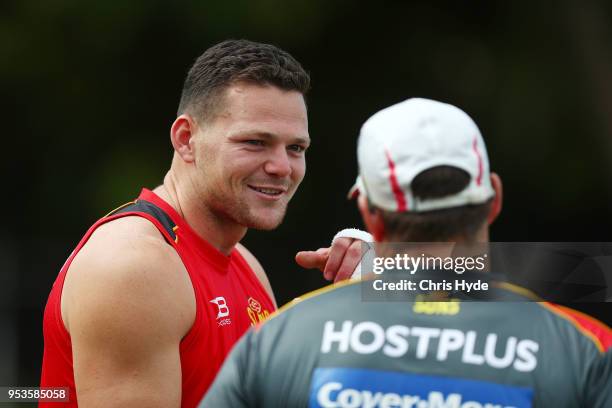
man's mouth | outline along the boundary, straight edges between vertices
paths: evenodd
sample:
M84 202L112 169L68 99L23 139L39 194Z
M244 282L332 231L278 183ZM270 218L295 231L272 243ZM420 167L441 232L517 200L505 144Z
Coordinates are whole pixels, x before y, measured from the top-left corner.
M275 197L279 196L285 192L286 192L286 189L276 187L260 186L256 186L248 185L249 188L253 190L271 197Z

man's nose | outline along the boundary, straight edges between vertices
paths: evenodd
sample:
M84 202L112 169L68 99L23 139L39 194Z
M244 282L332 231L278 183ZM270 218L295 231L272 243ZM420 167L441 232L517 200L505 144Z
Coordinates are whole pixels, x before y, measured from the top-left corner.
M264 165L264 171L268 174L273 175L279 177L285 177L289 176L292 172L291 164L289 158L288 154L284 146L273 150L270 156Z

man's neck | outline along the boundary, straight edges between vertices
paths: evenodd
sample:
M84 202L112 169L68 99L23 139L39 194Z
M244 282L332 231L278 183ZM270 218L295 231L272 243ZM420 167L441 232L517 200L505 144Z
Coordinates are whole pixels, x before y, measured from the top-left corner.
M234 247L246 234L247 228L234 222L216 215L206 206L188 189L182 189L173 176L172 171L169 171L164 178L164 183L152 191L174 208L177 212L198 235L208 242L225 255L229 255Z

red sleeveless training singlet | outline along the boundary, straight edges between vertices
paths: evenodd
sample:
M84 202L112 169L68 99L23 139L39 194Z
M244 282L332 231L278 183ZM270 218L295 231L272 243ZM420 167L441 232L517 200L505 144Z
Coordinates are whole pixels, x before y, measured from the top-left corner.
M66 273L72 261L97 227L114 219L127 216L138 216L146 218L154 224L169 244L175 248L189 274L196 298L196 312L194 324L180 343L180 353L182 377L182 407L196 407L212 382L224 359L234 344L250 326L262 320L274 311L273 303L257 277L236 249L227 257L196 234L171 206L149 190L143 189L138 199L134 202L122 207L96 222L87 232L62 268L53 286L45 309L43 323L44 351L41 380L41 387L70 387L70 406L77 407L72 360L71 340L61 318L61 295ZM40 407L58 407L59 403L41 403Z

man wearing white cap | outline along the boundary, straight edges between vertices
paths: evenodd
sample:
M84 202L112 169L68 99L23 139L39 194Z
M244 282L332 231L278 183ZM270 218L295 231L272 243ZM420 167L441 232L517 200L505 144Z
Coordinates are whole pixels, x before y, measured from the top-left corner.
M530 294L479 270L461 274L461 280L472 284L476 279L491 290L483 297L444 287L433 292L407 290L403 302L368 302L364 295L378 278L336 285L313 296L307 296L244 336L230 354L201 407L230 407L410 407L414 408L539 407L612 407L612 333L606 325L573 311L545 302L529 301ZM488 227L501 212L502 186L498 176L490 172L485 144L475 123L462 110L444 103L422 99L410 99L376 113L362 127L358 144L359 176L350 196L358 196L358 206L365 223L380 248L391 242L430 243L418 246L426 255L441 251L436 243L452 242L469 247L488 242ZM421 267L416 275L437 272ZM471 302L491 298L507 301ZM433 302L434 296L443 297L444 302Z

